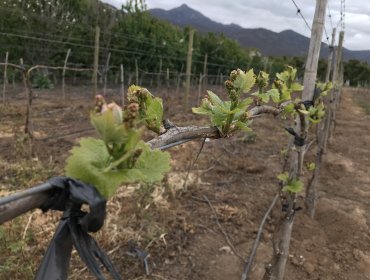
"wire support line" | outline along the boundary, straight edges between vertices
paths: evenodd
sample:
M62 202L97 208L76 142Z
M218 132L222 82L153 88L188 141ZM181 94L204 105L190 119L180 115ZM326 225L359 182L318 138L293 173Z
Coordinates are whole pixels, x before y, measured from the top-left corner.
M329 38L326 27L324 25L324 29L326 40L328 44L329 45L330 45Z
M90 45L77 43L73 42L63 41L52 39L37 37L19 34L3 32L0 31L0 35L16 37L26 39L41 41L45 42L62 44L93 49L96 47L92 45ZM140 55L150 57L162 58L166 58L175 60L179 61L183 61L185 58L176 57L172 56L167 56L163 57L162 55L145 52L138 51L127 49L120 49L104 47L100 47L100 50L104 50L114 52L122 53L126 53ZM213 66L225 67L229 67L231 66L227 64L223 64L213 63L209 62L208 65ZM202 64L203 66L204 61L194 60L193 61L194 64Z
M295 6L297 10L297 14L299 14L305 23L308 29L311 31L311 28L306 19L302 13L300 8L299 7L296 3L295 0L291 0Z
M332 30L333 28L333 24L331 10L328 2L327 7L328 11L328 15L331 27Z
M337 28L338 28L340 24L341 26L341 30L344 31L345 27L345 0L341 0L341 1L340 18L337 24Z

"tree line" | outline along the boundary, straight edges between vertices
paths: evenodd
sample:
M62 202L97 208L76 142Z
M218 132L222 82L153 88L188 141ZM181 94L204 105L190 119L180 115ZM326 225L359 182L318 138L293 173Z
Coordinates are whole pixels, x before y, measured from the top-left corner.
M37 64L62 65L68 49L72 49L69 62L84 67L90 67L93 62L95 27L99 26L101 30L100 41L99 64L103 66L110 52L110 65L123 65L127 71L134 71L136 62L143 71L156 72L167 69L176 72L184 72L185 68L188 43L189 27L181 28L154 17L146 10L145 0L129 0L119 9L97 0L7 0L0 3L0 55L5 58L5 53L9 51L9 62L18 63L21 57L25 64L33 65ZM304 68L305 57L262 57L257 49L241 47L237 41L228 38L221 34L210 33L204 34L196 32L194 36L193 51L193 66L192 73L198 74L203 72L204 57L207 53L207 74L214 75L221 73L225 74L235 67L244 69L253 68L257 71L263 70L273 74L283 71L285 65L290 65L298 69L298 76L302 77ZM368 83L370 78L370 66L354 59L345 63L344 71L345 80L350 80L353 85ZM318 76L323 80L325 75L326 63L323 59L319 65Z

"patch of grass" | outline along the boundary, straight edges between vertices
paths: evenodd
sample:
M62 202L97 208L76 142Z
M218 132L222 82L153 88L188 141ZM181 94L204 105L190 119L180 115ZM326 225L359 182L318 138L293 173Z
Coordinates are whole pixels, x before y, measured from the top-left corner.
M28 230L24 237L22 237L25 226L25 222L23 217L20 217L0 227L0 279L31 279L35 278L34 271L36 264L37 258L34 257L34 251L29 249L32 247L36 247L37 243L31 229Z
M353 98L356 103L364 110L365 114L370 115L370 91L365 91L367 92L358 92L353 95Z
M32 142L25 133L14 133L14 138L10 145L11 152L0 161L0 180L1 178L0 186L4 187L8 190L12 190L21 189L25 187L29 187L38 183L44 181L57 174L56 165L51 160L43 162L33 152Z
M2 168L2 171L0 171L1 185L2 187L6 186L10 191L15 190L21 189L25 187L29 187L38 183L46 180L55 175L54 169L52 165L46 166L37 159L27 160L20 161L16 164L0 164L0 168Z

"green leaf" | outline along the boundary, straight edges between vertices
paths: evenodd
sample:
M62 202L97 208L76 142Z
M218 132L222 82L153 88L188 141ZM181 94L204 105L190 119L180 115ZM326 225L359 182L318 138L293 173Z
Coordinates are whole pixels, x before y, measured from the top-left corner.
M71 155L67 160L66 171L66 175L92 185L96 186L98 190L104 197L108 198L114 194L119 186L125 183L132 183L141 181L148 182L153 182L161 180L165 172L170 171L170 156L167 152L163 152L159 150L151 150L149 146L142 141L136 144L136 150L140 150L141 154L135 162L133 166L129 166L128 163L133 160L129 153L128 161L120 167L111 168L112 164L112 159L108 152L105 144L102 140L90 138L85 138L80 141L80 146L72 148Z
M263 94L259 94L259 96L262 102L264 103L268 103L270 99L270 95L267 93L261 93Z
M283 172L285 173L282 173L278 175L277 174L277 178L281 181L285 182L289 179L289 175L288 172Z
M111 110L107 110L100 115L97 115L93 113L91 115L91 122L104 142L108 144L111 143L121 143L125 142L126 132L124 126L117 124L113 113Z
M213 105L217 105L221 107L224 106L224 102L214 93L212 91L208 90L207 93L211 102Z
M140 179L147 183L151 183L156 182L162 180L165 173L169 171L171 167L170 164L170 155L168 152L164 152L157 149L153 150L147 145L142 140L140 145L143 150L140 156L136 162L134 168L129 170L129 176L131 172L136 176L131 176L132 182L137 181L136 177L140 172Z
M286 191L293 193L297 193L301 191L302 191L304 185L302 181L298 180L290 180L283 188L283 189L281 190Z
M280 101L280 94L278 90L275 88L270 89L267 93L270 95L270 96L273 102L275 103L279 103Z
M300 84L296 82L295 82L291 85L290 90L294 92L298 91L302 91L303 89L303 85Z
M287 66L285 70L283 72L279 73L276 74L276 77L281 80L285 82L286 83L290 82L288 81L293 81L295 79L297 70L294 68L290 66Z
M317 87L321 90L321 92L320 96L324 96L328 94L326 93L333 88L333 84L330 82L326 83L317 83Z
M309 113L309 111L302 109L298 109L299 112L305 115L308 115Z
M238 121L235 123L235 127L236 127L240 130L244 132L252 132L253 130L248 126L249 124L244 122Z
M146 118L145 118L148 125L148 128L158 133L160 132L160 127L162 126L163 114L163 108L162 99L158 98L148 99L146 111Z
M287 83L289 81L290 77L289 73L288 71L284 71L280 73L276 73L276 76L277 78L285 83Z
M288 150L286 149L282 149L280 152L280 153L282 156L286 156L288 152Z
M245 93L249 92L254 85L256 80L255 74L254 73L252 68L251 70L247 71L249 72L240 71L237 76L234 82L234 87Z
M197 108L193 107L192 110L193 113L203 115L212 115L212 110L211 110L207 108L199 107Z
M249 105L253 103L253 99L250 97L244 99L238 103L237 108L242 110L246 110Z
M317 119L310 117L309 116L309 121L314 124L320 123L321 119Z
M286 101L291 100L291 93L287 88L285 85L282 90L281 97L280 101L283 102L281 101Z
M127 153L127 152L134 151L136 148L137 144L140 140L142 135L142 129L131 129L127 131L127 136L125 140L124 146L124 150L123 152ZM122 156L122 151L120 154L119 152L119 157L121 157ZM118 158L116 154L114 158Z
M307 163L307 168L309 171L313 171L316 167L316 164L313 162L309 162L311 163Z
M102 140L90 138L81 139L79 147L74 147L71 151L71 156L67 160L67 164L65 170L67 176L77 179L89 184L96 186L99 191L103 196L107 197L110 193L109 189L116 189L119 183L112 177L108 177L103 172L104 169L109 166L110 157L105 144Z
M309 111L309 121L315 124L320 122L325 115L325 108L323 104L324 103L320 103L315 106L311 106L308 111Z
M213 116L212 114L211 119L212 125L213 125L219 128L220 131L222 127L226 121L228 116L228 114L227 114L218 107L215 107L213 110Z
M290 114L294 112L294 109L295 107L293 103L289 103L291 104L286 105L283 110L285 111L283 112Z

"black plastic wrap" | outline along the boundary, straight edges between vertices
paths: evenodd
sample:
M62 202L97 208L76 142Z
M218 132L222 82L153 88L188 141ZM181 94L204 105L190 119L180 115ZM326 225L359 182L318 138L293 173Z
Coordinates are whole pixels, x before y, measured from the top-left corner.
M50 193L50 199L40 207L43 211L54 210L64 211L63 216L50 244L49 245L37 272L36 280L62 280L68 278L68 271L72 248L75 247L79 255L91 272L99 279L105 279L100 268L100 263L103 264L113 277L113 279L121 279L118 273L108 257L99 247L94 239L88 232L96 232L103 226L106 213L106 201L100 194L95 187L67 177L57 177L51 179L49 182L53 187ZM80 211L82 204L88 204L90 209L89 213Z

